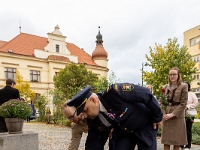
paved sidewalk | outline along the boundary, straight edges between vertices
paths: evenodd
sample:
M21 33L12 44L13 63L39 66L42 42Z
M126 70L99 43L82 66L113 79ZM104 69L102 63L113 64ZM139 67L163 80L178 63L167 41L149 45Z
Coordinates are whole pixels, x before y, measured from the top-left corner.
M71 129L67 127L64 127L56 126L52 124L32 123L34 122L27 123L25 122L24 124L23 131L30 131L38 133L39 137L39 143L38 141L39 146L39 150L67 150L70 142L71 134ZM85 139L87 135L88 134L83 134L83 135L80 146L79 145L79 150L83 150L85 149L84 147ZM160 139L158 139L158 146L157 150L163 150L163 146L160 142ZM200 145L192 145L192 146L191 150L200 150ZM106 143L105 150L108 150L107 145Z

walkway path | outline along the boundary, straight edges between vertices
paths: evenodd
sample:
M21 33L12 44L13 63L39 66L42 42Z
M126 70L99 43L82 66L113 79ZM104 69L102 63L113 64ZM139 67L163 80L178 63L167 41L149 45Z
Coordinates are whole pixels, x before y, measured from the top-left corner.
M67 127L65 127L55 126L51 124L47 124L28 122L30 123L24 123L23 131L30 131L34 132L39 133L39 150L67 150L70 142L71 134L71 129ZM84 144L87 134L83 134L83 135L80 146L79 145L79 150L84 150ZM192 145L192 146L191 150L200 150L200 145ZM158 139L158 149L156 150L161 150L163 149L163 145L160 144L160 139ZM107 150L107 144L105 147L105 150Z

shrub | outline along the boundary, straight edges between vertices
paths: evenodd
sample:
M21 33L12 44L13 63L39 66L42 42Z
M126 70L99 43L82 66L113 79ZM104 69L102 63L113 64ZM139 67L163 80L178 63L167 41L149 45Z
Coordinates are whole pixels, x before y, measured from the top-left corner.
M26 118L31 115L32 111L32 110L29 104L28 104L24 101L16 99L11 99L13 100L10 100L4 103L0 106L0 116L1 116L5 118Z
M192 142L193 144L197 144L200 145L200 122L195 122L194 124L193 122L192 131Z

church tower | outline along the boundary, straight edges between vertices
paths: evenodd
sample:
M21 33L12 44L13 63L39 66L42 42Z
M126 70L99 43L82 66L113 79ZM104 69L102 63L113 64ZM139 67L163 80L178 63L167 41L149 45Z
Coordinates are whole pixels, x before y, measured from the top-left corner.
M106 51L103 46L103 42L101 33L100 32L100 25L99 28L99 32L96 37L97 41L96 39L96 47L92 54L92 58L96 64L101 65L99 66L106 67L107 69L108 65L108 55Z

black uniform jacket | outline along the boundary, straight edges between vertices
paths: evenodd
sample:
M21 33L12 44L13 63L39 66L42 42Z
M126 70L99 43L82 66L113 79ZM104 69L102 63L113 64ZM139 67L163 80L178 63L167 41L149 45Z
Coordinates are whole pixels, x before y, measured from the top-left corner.
M20 98L19 92L18 89L16 89L10 86L5 86L4 88L0 90L0 105L4 103L5 102L6 102L11 99L16 99Z
M104 126L103 123L99 123L99 119L95 118L94 122L96 119L96 127L100 129L106 130L106 129L110 130L111 127L115 128L117 128L126 132L135 134L136 135L149 146L154 142L155 138L157 135L157 130L153 129L153 123L157 123L161 121L162 119L162 112L159 105L157 101L150 91L147 88L140 86L128 83L122 83L118 84L114 84L108 87L107 89L102 92L97 94L99 98L99 99L107 111L107 119L112 125L113 126L109 127Z

